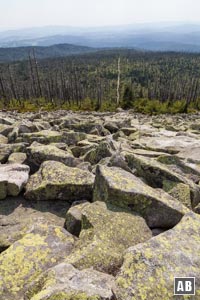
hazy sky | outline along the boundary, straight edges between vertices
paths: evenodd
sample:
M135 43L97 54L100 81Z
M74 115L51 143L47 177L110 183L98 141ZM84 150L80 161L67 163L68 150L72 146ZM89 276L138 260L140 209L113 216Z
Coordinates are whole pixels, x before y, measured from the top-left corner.
M137 22L150 22L171 21L200 22L200 0L0 0L0 29L30 27L34 26L55 25L89 26L97 26L129 24Z

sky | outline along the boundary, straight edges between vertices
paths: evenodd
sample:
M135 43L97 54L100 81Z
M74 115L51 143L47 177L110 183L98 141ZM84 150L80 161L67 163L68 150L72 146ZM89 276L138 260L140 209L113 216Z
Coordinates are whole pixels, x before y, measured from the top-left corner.
M114 25L155 22L181 22L200 23L200 0L0 0L0 29L16 29L30 27L53 25L62 25L82 27L88 27Z

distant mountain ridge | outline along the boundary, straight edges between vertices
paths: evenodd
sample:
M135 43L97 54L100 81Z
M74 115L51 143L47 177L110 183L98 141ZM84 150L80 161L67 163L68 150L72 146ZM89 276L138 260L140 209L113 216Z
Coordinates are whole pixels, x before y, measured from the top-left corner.
M50 26L17 30L12 30L0 32L0 47L16 47L39 46L50 46L58 44L71 44L80 46L96 48L115 47L140 48L145 50L168 51L200 52L200 24L168 23L152 23L148 24L138 24L118 26L97 27L91 28L85 28L65 26Z

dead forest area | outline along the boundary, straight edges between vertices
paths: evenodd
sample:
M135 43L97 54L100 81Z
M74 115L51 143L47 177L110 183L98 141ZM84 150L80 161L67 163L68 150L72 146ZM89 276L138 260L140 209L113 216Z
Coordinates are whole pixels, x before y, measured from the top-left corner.
M70 56L61 58L37 59L34 49L32 49L28 55L27 60L0 64L0 109L24 111L36 111L40 109L49 110L61 109L97 111L114 111L119 107L126 109L133 109L137 112L154 114L165 113L182 113L195 112L200 109L200 54L168 52L149 52L124 49L112 50L102 50L97 52Z

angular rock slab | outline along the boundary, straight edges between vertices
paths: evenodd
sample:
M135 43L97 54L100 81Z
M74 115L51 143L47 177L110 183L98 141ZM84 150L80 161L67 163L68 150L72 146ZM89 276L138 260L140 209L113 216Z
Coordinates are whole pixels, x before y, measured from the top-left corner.
M119 300L158 300L163 299L167 300L176 299L183 299L182 296L176 298L173 294L174 290L174 277L196 277L196 296L188 296L187 299L200 299L200 216L191 212L183 217L180 223L172 229L161 234L142 244L137 245L128 249L124 259L124 263L116 280L118 286L116 294L116 298Z
M113 167L106 167L97 165L93 196L93 201L103 201L121 207L127 207L143 216L146 220L149 227L153 228L157 227L164 228L173 228L189 210L182 204L160 189L153 189L138 178L132 174L119 168Z
M38 172L31 176L29 181L26 187L25 198L32 200L56 200L56 199L69 201L86 199L90 200L92 197L92 192L94 181L94 175L87 171L82 170L77 168L71 168L64 165L63 163L55 161L45 161L41 166Z
M71 264L62 263L53 267L43 274L28 288L28 292L26 294L26 299L35 300L61 299L88 300L110 300L114 299L112 290L114 290L115 286L114 277L110 275L96 271L92 269L87 269L80 271L74 268Z
M83 269L91 267L97 270L115 275L122 263L123 253L130 245L133 245L143 242L151 238L152 236L151 232L143 218L128 211L112 206L107 207L105 203L101 202L97 202L93 203L84 203L73 207L67 212L66 220L67 228L71 228L70 223L74 224L77 220L77 227L80 228L80 213L81 215L81 231L79 237L72 252L66 260L69 263L79 269ZM75 207L77 211L75 213Z
M20 203L19 196L16 200L16 203L12 203L11 199L8 198L0 204L1 205L0 212L0 253L5 250L18 240L22 238L29 232L35 224L43 224L50 225L63 226L64 220L63 218L56 215L52 213L39 211L40 207L36 206L36 208L28 207L24 207L23 204L25 205L25 200ZM48 202L41 202L45 204ZM46 210L48 211L48 204ZM9 209L13 211L10 213ZM14 206L17 207L13 210ZM6 210L6 215L4 214Z
M26 289L26 285L31 283L43 272L47 269L57 264L72 251L74 240L73 236L60 227L54 226L50 226L43 224L44 225L34 227L32 231L16 242L0 255L0 299L5 300L21 299Z
M166 165L162 163L151 158L144 157L136 155L130 153L126 153L125 156L127 161L130 168L136 168L138 176L140 176L145 179L146 182L151 186L155 188L162 188L167 192L169 188L166 189L166 184L168 181L168 185L173 184L183 183L189 186L191 194L191 204L193 208L199 203L200 199L200 187L191 180L187 178L186 172L195 172L189 168L181 162L180 163L178 158L172 156L160 157L164 160L168 160L172 159L173 164Z
M17 164L13 164L11 165L0 165L0 200L5 199L7 195L13 196L17 196L22 190L28 181L29 177L29 168L27 165Z
M17 143L15 144L0 144L0 163L5 163L7 160L10 154L14 152L24 152L25 150L25 144L23 143Z
M149 150L158 151L164 152L172 154L176 154L181 151L186 150L191 150L194 148L199 147L199 140L196 138L189 137L185 136L172 136L168 137L162 136L160 133L160 136L154 137L146 137L138 140L132 143L138 144L136 143L138 143L145 149Z
M38 167L45 161L52 160L61 162L68 166L73 167L75 167L79 162L80 164L80 160L76 159L73 155L68 152L61 149L60 149L54 145L50 144L51 145L43 145L36 142L33 142L31 146L27 148L28 152L28 158L30 163L33 164Z

